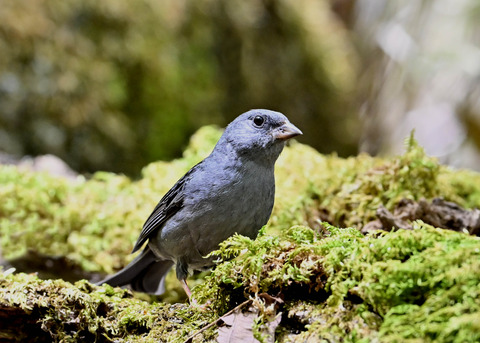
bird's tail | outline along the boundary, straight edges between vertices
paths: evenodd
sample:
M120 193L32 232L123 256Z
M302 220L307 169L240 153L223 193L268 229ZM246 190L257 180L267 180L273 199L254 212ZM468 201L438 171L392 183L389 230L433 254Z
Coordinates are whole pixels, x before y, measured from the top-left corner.
M159 295L163 294L165 290L165 276L174 263L168 260L158 260L152 251L147 246L140 255L139 255L128 265L117 273L106 278L97 283L98 286L105 283L114 286L125 286L130 285L131 288L136 291Z

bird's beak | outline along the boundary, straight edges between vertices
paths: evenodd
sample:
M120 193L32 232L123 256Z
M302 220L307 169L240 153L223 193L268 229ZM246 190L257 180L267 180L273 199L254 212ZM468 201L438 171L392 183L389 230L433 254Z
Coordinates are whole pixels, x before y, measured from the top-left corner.
M302 132L302 131L292 124L288 122L277 128L273 133L273 135L274 139L279 140L287 140L293 137L304 134Z

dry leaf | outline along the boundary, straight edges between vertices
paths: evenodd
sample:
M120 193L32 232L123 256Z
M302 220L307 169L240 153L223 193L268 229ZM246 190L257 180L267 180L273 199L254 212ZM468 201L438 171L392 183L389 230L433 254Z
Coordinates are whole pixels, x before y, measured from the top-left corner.
M258 314L251 306L245 313L240 310L236 311L222 318L223 326L219 327L217 342L220 343L233 343L237 342L248 343L258 343L259 341L253 337L253 328L254 322L258 315ZM267 324L262 333L268 335L266 342L271 343L275 342L275 330L281 320L281 312L272 321Z

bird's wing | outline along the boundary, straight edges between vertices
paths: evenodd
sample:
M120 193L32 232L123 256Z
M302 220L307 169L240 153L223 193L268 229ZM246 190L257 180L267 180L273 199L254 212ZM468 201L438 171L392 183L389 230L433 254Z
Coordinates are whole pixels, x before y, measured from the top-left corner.
M163 197L159 202L144 224L139 237L132 251L132 253L140 249L140 248L151 235L158 229L173 215L179 211L182 207L185 195L183 190L186 183L191 177L191 176L202 162L200 162L189 170Z

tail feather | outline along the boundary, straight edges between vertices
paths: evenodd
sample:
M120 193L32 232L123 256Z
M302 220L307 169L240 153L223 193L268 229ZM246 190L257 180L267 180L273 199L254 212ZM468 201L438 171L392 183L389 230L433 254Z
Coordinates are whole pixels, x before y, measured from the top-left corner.
M125 286L130 285L131 288L136 291L159 295L163 294L165 290L165 276L174 263L168 260L160 260L159 262L153 252L147 247L146 247L140 255L136 257L133 261L124 268L115 274L108 277L97 283L98 286L105 283L114 286Z

